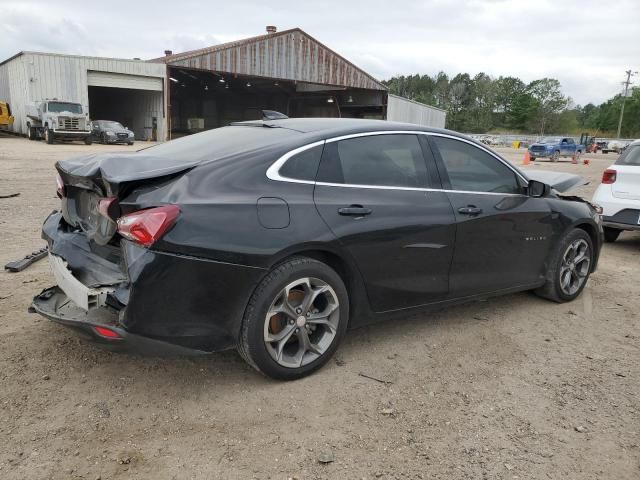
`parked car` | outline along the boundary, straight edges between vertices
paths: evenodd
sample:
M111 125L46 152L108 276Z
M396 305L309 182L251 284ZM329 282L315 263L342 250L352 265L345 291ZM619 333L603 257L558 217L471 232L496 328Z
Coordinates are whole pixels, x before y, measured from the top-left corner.
M94 120L92 123L92 134L94 138L104 144L117 143L126 143L129 145L134 145L134 132L123 126L119 122L104 120Z
M640 141L635 141L629 145L616 162L604 171L601 183L594 194L593 201L603 208L603 216L604 236L606 241L613 242L617 239L621 232L625 230L640 230Z
M12 126L14 122L14 118L11 113L11 109L8 103L0 101L0 129L7 129Z
M576 144L572 138L566 137L546 137L538 142L532 144L528 148L531 160L535 160L538 158L549 158L552 162L557 162L560 157L579 157L585 150L585 145Z
M309 374L328 361L348 329L386 318L517 291L534 290L538 295L560 303L576 299L596 266L602 241L601 217L588 201L558 193L582 181L573 174L546 172L523 172L480 143L454 132L385 121L349 119L283 119L237 123L130 153L88 155L56 163L61 210L45 219L42 236L48 241L52 269L58 284L35 296L31 310L110 344L142 351L173 348L182 352L212 352L236 347L249 364L265 374L278 379L294 379Z
M615 152L613 153L619 154L623 152L627 148L631 141L621 140L611 140L605 143L607 144L602 148L602 153L606 154L610 152Z

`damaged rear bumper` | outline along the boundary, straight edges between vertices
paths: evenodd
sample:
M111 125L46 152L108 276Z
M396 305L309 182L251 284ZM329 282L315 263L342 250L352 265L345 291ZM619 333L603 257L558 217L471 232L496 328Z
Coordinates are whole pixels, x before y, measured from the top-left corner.
M185 353L206 353L235 348L243 315L251 293L266 272L259 268L144 248L123 239L118 246L101 246L89 241L82 232L67 225L60 212L54 212L44 222L42 235L49 245L50 264L58 286L46 290L34 298L31 310L59 323L76 328L92 337L104 341L95 331L95 326L103 326L115 331L122 339L108 342L146 351L150 344L154 352L160 349Z
M188 355L196 355L208 353L201 351L183 347L154 339L130 333L119 324L119 315L117 311L105 307L99 308L92 308L86 311L75 304L59 287L55 286L44 290L34 298L29 311L33 313L37 313L55 322L74 329L90 339L106 345L113 349L153 355L165 354ZM100 333L101 328L113 332L116 336L106 337Z

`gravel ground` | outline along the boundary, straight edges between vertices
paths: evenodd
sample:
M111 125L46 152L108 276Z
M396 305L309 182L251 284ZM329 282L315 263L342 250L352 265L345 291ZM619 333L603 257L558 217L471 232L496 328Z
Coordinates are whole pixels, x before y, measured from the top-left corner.
M316 374L297 382L279 383L256 374L233 351L197 359L144 357L110 353L77 338L72 332L26 311L33 294L54 283L45 260L18 274L0 273L0 479L210 479L214 478L385 479L447 478L526 479L533 478L640 479L640 328L638 288L640 281L640 234L624 233L616 243L604 246L599 269L581 296L571 304L555 305L526 292L350 331L333 362ZM4 264L44 245L39 234L42 219L58 205L52 166L56 160L84 152L133 150L140 147L71 144L54 146L13 137L0 137L0 195L19 192L19 197L0 200L0 262ZM613 155L590 155L590 165L537 163L530 167L581 173L592 181L579 192L589 198ZM503 155L519 164L523 152L503 148Z

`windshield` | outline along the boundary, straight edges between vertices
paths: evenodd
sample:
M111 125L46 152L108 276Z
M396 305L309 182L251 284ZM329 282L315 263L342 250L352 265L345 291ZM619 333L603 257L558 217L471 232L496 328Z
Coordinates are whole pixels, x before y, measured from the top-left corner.
M60 113L63 112L69 112L77 114L82 114L82 106L76 103L58 102L48 102L47 110L50 112Z
M640 166L640 145L635 145L627 148L614 164L618 165Z
M111 121L100 121L102 122L98 122L101 127L102 128L123 129L125 128L119 122Z
M562 140L558 137L544 137L539 143L547 144L551 144L560 143L561 141Z

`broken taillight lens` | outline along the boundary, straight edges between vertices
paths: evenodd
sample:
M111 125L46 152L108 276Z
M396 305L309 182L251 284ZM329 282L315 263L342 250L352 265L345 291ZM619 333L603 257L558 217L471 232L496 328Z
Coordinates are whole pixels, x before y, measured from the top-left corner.
M611 184L615 183L617 175L617 174L616 170L612 169L606 169L603 173L602 179L602 183L605 184Z
M118 232L125 238L144 246L148 247L157 241L175 222L181 210L175 205L166 205L160 207L152 208L132 213L121 217L117 220Z
M119 214L119 210L116 197L107 197L99 200L98 205L98 212L103 216L111 220L117 218Z
M65 190L64 183L60 175L56 173L56 184L57 190L56 189L57 196L62 199L65 195Z

